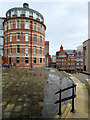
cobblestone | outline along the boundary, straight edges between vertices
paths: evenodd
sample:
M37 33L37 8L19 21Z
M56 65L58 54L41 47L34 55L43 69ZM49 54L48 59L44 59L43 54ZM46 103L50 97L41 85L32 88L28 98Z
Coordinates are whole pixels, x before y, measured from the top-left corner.
M58 109L58 105L55 105L54 102L59 99L57 95L56 97L54 93L60 89L68 86L72 84L72 82L69 78L69 76L62 72L58 71L55 69L50 69L46 70L42 69L42 70L39 68L31 70L27 69L16 69L18 68L13 69L5 68L4 70L3 68L3 73L2 86L3 86L2 90L3 94L2 94L3 118L16 118L24 116L27 117L33 118L37 117L46 118L55 116L55 114L57 114ZM60 83L60 78L62 78L62 83ZM70 93L69 91L68 95ZM48 84L47 82L48 80Z

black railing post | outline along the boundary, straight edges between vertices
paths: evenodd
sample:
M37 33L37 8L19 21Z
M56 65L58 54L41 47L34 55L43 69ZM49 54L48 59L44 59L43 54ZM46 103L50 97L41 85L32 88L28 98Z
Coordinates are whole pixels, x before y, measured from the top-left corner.
M75 113L74 106L74 97L75 93L74 89L74 85L73 83L72 94L73 98L72 99L72 108L71 112Z
M65 88L61 90L61 89L54 94L59 94L59 100L56 101L55 104L59 103L59 111L58 115L61 115L61 103L68 100L72 99L72 108L71 112L75 113L74 106L74 98L76 98L76 93L75 95L76 89L76 85L74 83L72 86ZM69 89L72 89L72 95L68 97L61 99L61 93Z
M60 88L59 100L60 100L59 105L59 111L58 115L61 115L61 90Z

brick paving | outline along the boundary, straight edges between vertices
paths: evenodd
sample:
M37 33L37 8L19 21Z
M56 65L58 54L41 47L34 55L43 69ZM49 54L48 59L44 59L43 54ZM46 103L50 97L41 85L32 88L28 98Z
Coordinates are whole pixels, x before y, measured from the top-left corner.
M64 88L72 84L72 82L69 78L69 76L62 72L60 72L55 69L54 70L50 69L45 69L39 68L31 70L29 69L23 69L17 68L13 69L7 68L5 69L3 69L2 90L3 94L2 95L2 109L3 115L2 113L3 118L17 118L21 117L38 118L49 118L55 116L56 113L57 115L58 109L58 105L55 105L54 102L59 98L53 94L61 88ZM67 92L69 93L65 93L62 95L63 97L71 93L71 91ZM60 81L60 78L62 78L62 81ZM68 103L63 103L66 104Z

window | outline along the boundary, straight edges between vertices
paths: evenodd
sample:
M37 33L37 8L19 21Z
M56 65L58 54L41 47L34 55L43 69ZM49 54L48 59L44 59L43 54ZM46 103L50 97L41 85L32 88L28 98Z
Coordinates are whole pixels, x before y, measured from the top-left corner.
M40 54L42 54L42 48L40 46Z
M4 34L4 30L0 30L0 36L3 36Z
M17 28L20 28L20 21L17 21Z
M25 48L25 53L28 54L28 45L26 45Z
M36 54L36 46L34 46L33 51L34 54Z
M19 57L17 57L16 60L17 63L19 63Z
M12 52L12 45L10 45L10 55Z
M40 26L40 32L42 32L42 26Z
M34 34L34 42L36 42L36 34Z
M25 58L25 63L28 63L28 57Z
M42 36L40 36L40 43L42 43Z
M36 58L34 58L34 63L36 63Z
M17 53L20 53L20 45L17 45Z
M34 23L34 30L36 30L36 23Z
M24 14L25 16L25 10L23 10L22 9L21 14Z
M12 34L10 32L10 43L12 40Z
M29 29L29 22L27 20L25 23L25 29Z
M26 11L26 17L29 17L29 11Z
M0 19L0 29L4 29L3 23L4 21L1 17Z
M0 45L2 45L2 46L4 45L4 38L0 38ZM0 46L1 47L1 46ZM1 49L0 49L1 50Z
M12 22L10 22L9 27L9 29L12 29Z
M42 63L42 58L40 58L40 63Z
M12 11L14 12L14 15L17 15L17 10Z
M21 11L19 10L17 10L17 16L20 17Z
M26 33L25 36L25 41L28 41L28 33Z
M20 33L17 33L17 41L20 41Z
M73 61L75 59L70 59Z
M29 11L30 16L33 16L33 12L31 11Z

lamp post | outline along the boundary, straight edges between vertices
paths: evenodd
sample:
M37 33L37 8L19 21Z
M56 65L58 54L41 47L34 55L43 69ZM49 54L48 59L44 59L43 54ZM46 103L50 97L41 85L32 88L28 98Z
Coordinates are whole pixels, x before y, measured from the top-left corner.
M31 47L30 54L30 62L31 60L30 65L32 69L32 20L31 22L31 41L30 42L31 46L30 49Z

